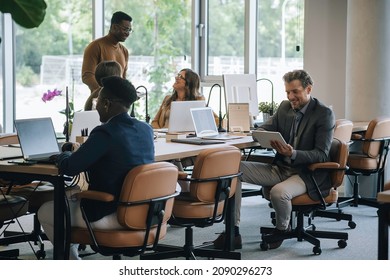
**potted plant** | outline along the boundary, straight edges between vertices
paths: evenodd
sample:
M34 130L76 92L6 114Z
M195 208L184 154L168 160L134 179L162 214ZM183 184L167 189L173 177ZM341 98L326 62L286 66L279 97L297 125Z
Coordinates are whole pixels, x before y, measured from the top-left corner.
M278 103L272 102L260 102L258 106L259 110L259 111L263 113L263 121L264 121L268 120L270 116L272 116L277 109L278 107Z
M2 0L0 3L0 12L5 13L10 13L14 21L18 24L26 28L33 28L37 27L41 24L44 19L46 12L47 6L45 0Z

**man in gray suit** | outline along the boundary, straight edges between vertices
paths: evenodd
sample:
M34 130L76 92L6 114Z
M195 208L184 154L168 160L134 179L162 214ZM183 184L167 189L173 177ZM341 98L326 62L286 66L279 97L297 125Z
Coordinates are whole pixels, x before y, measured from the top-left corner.
M289 226L292 208L291 199L307 192L312 199L320 199L315 191L315 187L309 177L308 172L305 172L305 167L313 163L328 161L335 122L333 111L315 98L311 97L313 82L309 74L303 70L296 70L284 74L283 79L288 100L282 102L274 115L258 129L280 132L288 144L284 144L278 141L272 141L271 146L276 150L276 155L272 164L258 162L242 161L240 168L243 173L241 181L258 185L262 186L263 196L271 201L276 215L276 226L275 231L286 231L291 230ZM236 192L235 235L234 243L236 249L243 247L239 230L241 199L241 183L240 181ZM326 172L316 174L316 180L324 195L328 195L330 180ZM214 242L215 248L223 248L225 237L223 232ZM268 245L271 250L280 247L282 240Z

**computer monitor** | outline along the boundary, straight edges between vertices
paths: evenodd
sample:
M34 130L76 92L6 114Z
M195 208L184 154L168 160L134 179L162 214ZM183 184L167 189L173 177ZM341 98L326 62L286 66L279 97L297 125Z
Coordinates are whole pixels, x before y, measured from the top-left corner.
M169 120L168 131L169 133L176 132L188 132L195 131L190 110L192 108L198 108L205 107L205 100L195 100L193 101L173 101L171 104L171 108Z
M87 129L88 129L88 133L89 133L97 126L101 124L99 115L97 111L95 110L91 110L93 111L83 111L75 112L70 137L70 142L75 142L76 140L76 136L81 136L81 131Z
M226 109L229 103L249 103L249 112L253 118L259 115L258 104L257 87L255 74L223 74L223 80L225 93Z

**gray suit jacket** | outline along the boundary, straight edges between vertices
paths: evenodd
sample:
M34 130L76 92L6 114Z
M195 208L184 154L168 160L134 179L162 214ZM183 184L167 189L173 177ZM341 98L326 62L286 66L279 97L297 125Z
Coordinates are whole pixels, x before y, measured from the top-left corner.
M329 153L331 145L335 123L335 118L333 112L330 108L323 104L315 98L311 98L309 105L301 121L297 131L296 146L294 147L297 153L295 160L291 161L291 166L298 169L299 176L303 179L306 185L309 196L313 199L319 199L318 194L316 193L314 184L311 180L306 168L309 164L320 162L325 162L329 160ZM290 102L286 100L281 103L276 113L266 122L259 128L271 131L276 131L280 132L286 141L289 142L291 128L294 117L294 112L291 107ZM327 172L316 172L315 179L324 197L328 195L330 190L330 179ZM275 157L275 162L283 159L282 156L278 154Z

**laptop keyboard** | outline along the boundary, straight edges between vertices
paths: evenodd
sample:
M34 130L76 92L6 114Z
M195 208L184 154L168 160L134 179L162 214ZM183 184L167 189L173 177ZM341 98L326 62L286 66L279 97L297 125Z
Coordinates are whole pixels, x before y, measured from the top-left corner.
M225 141L217 140L206 139L198 138L186 138L184 139L171 139L171 142L183 143L187 144L202 145L217 144L221 144L225 143Z

